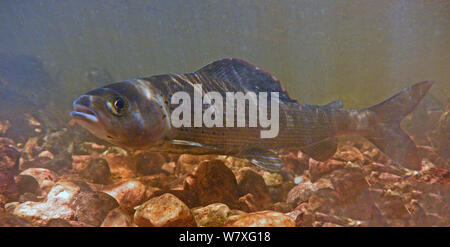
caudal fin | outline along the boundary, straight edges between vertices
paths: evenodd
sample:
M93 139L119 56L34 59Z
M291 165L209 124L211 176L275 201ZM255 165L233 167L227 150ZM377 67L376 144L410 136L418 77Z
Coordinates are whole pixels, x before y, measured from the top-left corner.
M415 143L411 139L402 129L400 125L401 120L415 108L425 95L432 85L434 81L423 81L404 89L395 95L381 103L368 108L367 110L375 113L375 121L372 126L373 128L366 137L368 139L387 155L390 159L399 164L410 169L420 170L421 166L421 158L419 157Z

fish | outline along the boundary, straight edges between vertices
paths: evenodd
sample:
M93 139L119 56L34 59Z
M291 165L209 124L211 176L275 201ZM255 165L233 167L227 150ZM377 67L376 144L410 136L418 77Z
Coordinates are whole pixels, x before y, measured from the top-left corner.
M318 161L325 161L331 158L337 150L337 137L347 135L358 135L366 138L371 142L396 164L414 170L421 170L421 161L415 143L400 126L401 120L415 108L433 84L433 81L422 81L404 89L381 103L362 109L345 109L342 102L334 101L324 105L302 104L290 97L279 81L272 75L256 66L237 58L224 58L206 65L194 72L182 74L166 74L132 79L113 83L91 90L80 96L73 103L73 110L70 114L73 121L99 138L129 150L146 150L156 152L199 155L208 154L228 155L248 159L254 164L271 171L280 171L283 165L278 155L285 150L299 150ZM261 138L261 131L268 128L260 126L249 126L248 115L252 102L248 101L245 110L246 127L222 127L218 126L174 127L170 119L177 107L170 98L178 92L184 92L193 97L195 93L196 85L201 85L201 92L204 96L210 92L217 92L225 97L227 92L265 92L276 93L278 97L270 98L267 102L278 101L278 117L279 131L274 138ZM211 105L202 105L202 112ZM191 119L196 114L192 108ZM234 120L240 116L235 111Z

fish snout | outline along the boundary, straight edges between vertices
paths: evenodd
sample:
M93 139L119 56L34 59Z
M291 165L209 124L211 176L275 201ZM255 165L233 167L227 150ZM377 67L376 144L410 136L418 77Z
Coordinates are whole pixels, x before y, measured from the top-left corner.
M98 120L97 115L91 108L92 104L91 103L91 96L85 95L83 95L78 98L72 103L73 111L69 114L73 117L78 119L89 120L93 122L97 122Z

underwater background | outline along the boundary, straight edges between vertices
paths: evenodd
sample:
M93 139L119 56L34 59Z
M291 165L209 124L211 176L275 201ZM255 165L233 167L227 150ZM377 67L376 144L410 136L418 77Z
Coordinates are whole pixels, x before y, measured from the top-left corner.
M0 215L0 225L27 225L26 219L34 225L68 225L146 226L150 224L132 210L136 205L146 206L149 198L158 198L164 205L180 198L197 218L193 224L191 212L181 217L185 225L222 226L226 221L213 223L200 216L206 212L221 212L233 216L252 217L236 211L257 212L268 209L288 215L286 227L294 217L295 225L322 226L328 223L336 225L378 225L406 226L450 225L448 210L450 189L448 163L450 72L450 1L378 0L263 1L216 0L165 1L117 0L17 1L1 0L0 8L0 204L8 216ZM299 154L285 154L288 169L292 170L289 176L269 173L244 162L226 157L219 158L227 167L207 158L141 154L133 157L97 139L80 128L68 125L73 100L86 91L116 81L159 74L192 72L209 63L224 57L241 58L263 69L278 78L291 97L306 104L325 104L333 100L341 100L346 108L364 108L380 102L408 86L424 80L434 80L435 84L419 106L402 124L421 147L422 155L429 157L423 166L427 172L416 176L391 164L370 145L360 140L344 144L331 162L316 162ZM205 197L192 178L207 177L215 173L228 174L229 167L236 176L239 188L230 189L240 196L231 203L206 208L210 203L225 202L236 195L224 195L220 199ZM72 193L81 205L68 201L63 205L49 205L41 215L27 215L35 204L51 201L52 190L76 191L86 186L62 181L74 177L88 181L92 191L103 191L101 195ZM132 202L117 196L125 188L134 188L128 198L139 198ZM203 162L212 162L211 170L193 169ZM72 208L91 208L94 216ZM223 174L220 184L235 183ZM59 218L68 222L49 222ZM356 212L371 216L366 219ZM131 163L131 170L122 167ZM357 201L369 203L360 206ZM260 217L273 217L264 213ZM105 193L116 199L106 198ZM109 221L104 223L107 213ZM66 216L59 211L69 212Z
M240 57L275 75L292 96L304 103L321 104L336 99L342 100L346 107L363 107L377 103L401 89L415 82L426 80L436 80L431 92L445 103L449 94L450 66L450 3L446 1L342 1L201 1L88 1L2 1L0 5L0 52L33 55L41 61L52 76L59 75L55 83L61 86L69 99L96 86L86 80L85 73L93 67L108 71L116 81L157 74L190 72L212 61L225 57Z

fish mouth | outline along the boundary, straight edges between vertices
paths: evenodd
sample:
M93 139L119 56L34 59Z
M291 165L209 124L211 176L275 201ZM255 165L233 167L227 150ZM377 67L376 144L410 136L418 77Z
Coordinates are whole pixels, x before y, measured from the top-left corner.
M98 122L98 118L94 111L92 111L89 107L82 105L78 104L75 102L74 101L73 108L74 112L73 110L70 114L72 118L79 119L95 123Z

